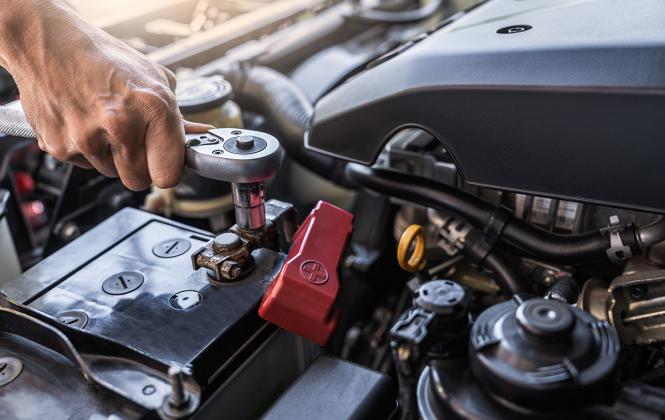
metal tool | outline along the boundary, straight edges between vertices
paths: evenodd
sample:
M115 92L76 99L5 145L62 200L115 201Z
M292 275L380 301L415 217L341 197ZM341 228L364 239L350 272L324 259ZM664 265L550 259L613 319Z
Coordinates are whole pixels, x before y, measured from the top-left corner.
M234 129L214 129L205 134L188 135L186 145L186 165L198 174L204 177L231 183L235 209L237 227L244 230L254 230L262 228L265 224L264 182L275 175L281 164L284 153L277 139L265 133L248 130Z
M248 130L228 128L224 129L214 129L205 134L186 135L186 165L203 177L232 183L237 226L244 230L253 230L262 228L265 224L264 181L274 176L281 165L284 153L277 139L265 133ZM7 124L0 126L0 132L14 136L31 137L35 135L17 101L10 106L0 106L0 115Z

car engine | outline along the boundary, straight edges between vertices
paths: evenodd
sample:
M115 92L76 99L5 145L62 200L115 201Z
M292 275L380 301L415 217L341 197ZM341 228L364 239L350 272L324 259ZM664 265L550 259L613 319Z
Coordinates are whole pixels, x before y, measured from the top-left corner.
M178 74L177 105L188 120L213 125L207 133L186 135L184 177L176 188L133 192L114 179L58 161L38 149L11 77L0 70L0 371L0 419L533 419L665 419L665 206L662 138L665 128L665 3L658 0L484 0L329 0L221 1L169 0L100 18L97 25Z

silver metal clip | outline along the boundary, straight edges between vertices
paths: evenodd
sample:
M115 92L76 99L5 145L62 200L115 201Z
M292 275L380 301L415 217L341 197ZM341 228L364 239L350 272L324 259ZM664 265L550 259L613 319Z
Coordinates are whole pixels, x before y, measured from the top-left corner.
M611 262L616 263L620 263L633 257L631 248L623 243L620 233L625 230L625 226L620 221L618 215L612 215L609 219L609 225L601 230L601 232L609 234L610 240L610 248L607 249L607 255Z

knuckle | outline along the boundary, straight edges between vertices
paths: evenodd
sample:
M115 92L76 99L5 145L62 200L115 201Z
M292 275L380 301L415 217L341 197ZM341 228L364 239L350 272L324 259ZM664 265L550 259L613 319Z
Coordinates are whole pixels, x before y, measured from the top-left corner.
M161 67L169 83L170 88L173 90L176 88L177 84L177 78L173 72L169 69L165 67Z
M175 172L170 172L168 173L160 174L153 177L153 183L159 188L170 188L174 187L179 183L180 179L180 174Z
M148 97L148 102L154 105L158 104L169 109L173 108L176 102L175 94L169 87L162 84L157 84L150 89L150 94Z
M125 186L129 189L133 191L142 191L146 189L150 186L150 182L148 180L134 179L123 179L122 181Z
M113 114L103 119L100 124L101 128L112 138L122 139L126 137L127 129L127 125L119 115Z
M168 86L158 84L153 87L140 93L140 101L143 115L148 119L153 120L166 120L175 115L180 116L178 109L175 95Z
M128 140L114 143L109 145L109 151L113 159L119 159L123 161L128 162L134 161L137 157L136 153L137 149L136 145L132 142Z
M94 155L98 153L98 148L96 147L94 139L88 136L83 136L79 137L73 137L72 141L75 146L82 154L87 155Z
M68 150L63 144L59 143L43 142L44 146L42 150L53 157L59 160L64 161L68 160L72 154Z

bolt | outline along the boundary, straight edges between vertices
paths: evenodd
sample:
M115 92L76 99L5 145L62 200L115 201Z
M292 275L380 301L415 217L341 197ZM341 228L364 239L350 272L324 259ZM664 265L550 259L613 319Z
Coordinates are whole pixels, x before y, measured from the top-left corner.
M398 358L401 361L405 361L409 359L411 355L410 349L407 347L403 346L399 346L397 350Z
M65 241L70 241L79 236L81 232L79 227L75 223L71 222L67 222L61 227L60 234L61 238Z
M226 232L219 235L214 239L213 244L214 251L217 253L227 253L235 250L242 246L242 241L239 235L235 233L231 232Z
M171 386L171 392L167 402L171 407L178 408L186 405L189 401L189 395L186 393L184 384L185 376L189 376L191 373L187 368L174 364L169 367L168 375Z
M557 278L557 277L556 273L552 273L550 272L545 275L542 281L544 285L548 287L552 285L556 282Z
M214 150L212 152L213 155L219 155L223 154L223 151L218 149Z
M239 130L235 130L230 133L233 135L239 135L243 133Z
M641 299L645 297L647 293L648 289L646 285L637 285L630 288L630 294L631 298L636 299Z

